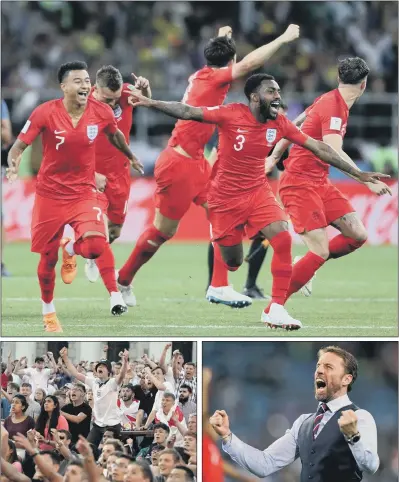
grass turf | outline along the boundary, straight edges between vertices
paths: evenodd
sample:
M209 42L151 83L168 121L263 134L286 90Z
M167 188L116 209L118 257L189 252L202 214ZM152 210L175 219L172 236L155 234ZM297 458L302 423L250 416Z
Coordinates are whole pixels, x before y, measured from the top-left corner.
M289 337L294 336L394 336L398 335L397 322L397 248L392 246L374 247L367 246L342 259L330 261L320 270L314 283L314 290L311 299L297 293L287 304L288 311L303 322L303 328L295 332L267 329L260 321L260 315L265 303L256 300L251 307L237 310L224 306L207 304L204 296L207 279L207 244L170 244L164 246L155 256L136 276L134 288L139 304L122 317L113 317L109 312L108 295L100 279L95 285L88 282L84 274L84 261L79 259L79 273L72 285L63 285L59 274L60 264L57 265L55 299L58 315L64 330L60 336L277 336ZM4 258L13 276L2 280L2 336L43 336L39 283L35 274L39 256L29 252L29 244L18 243L5 246ZM269 294L271 286L270 265L271 251L259 276L259 284ZM113 245L118 267L128 257L131 248L125 245ZM230 275L230 282L241 290L248 268L244 265L239 271ZM294 255L306 252L303 247L294 247Z

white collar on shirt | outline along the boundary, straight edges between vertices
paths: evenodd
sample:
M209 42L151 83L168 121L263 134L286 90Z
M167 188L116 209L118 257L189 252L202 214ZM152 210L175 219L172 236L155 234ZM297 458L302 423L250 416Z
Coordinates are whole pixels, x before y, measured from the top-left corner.
M332 400L327 403L329 410L333 413L337 412L339 409L352 403L347 394ZM319 404L319 405L323 402L320 402Z

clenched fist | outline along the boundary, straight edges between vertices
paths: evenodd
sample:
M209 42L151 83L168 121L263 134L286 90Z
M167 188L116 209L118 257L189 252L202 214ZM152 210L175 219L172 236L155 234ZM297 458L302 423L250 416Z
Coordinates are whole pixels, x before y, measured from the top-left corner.
M358 433L358 429L357 424L358 419L356 413L352 410L349 410L341 412L341 416L338 420L338 423L341 433L347 437L350 437Z
M290 24L286 30L281 36L284 43L288 43L298 38L300 34L300 28L299 26L294 24Z
M223 410L216 410L213 416L210 417L209 421L211 425L215 431L220 437L224 437L230 434L229 421L229 419L227 413Z

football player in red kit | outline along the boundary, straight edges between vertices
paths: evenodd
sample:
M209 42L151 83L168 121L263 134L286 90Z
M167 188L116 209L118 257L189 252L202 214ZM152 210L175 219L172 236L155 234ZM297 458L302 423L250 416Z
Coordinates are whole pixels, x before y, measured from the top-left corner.
M312 279L316 271L329 259L335 259L346 255L361 247L367 239L367 231L349 200L328 180L329 166L307 150L299 146L293 146L287 159L284 163L285 171L280 180L279 194L295 230L302 238L309 249L308 253L294 264L293 272L287 298L300 289L306 296L310 296L312 289ZM365 90L369 68L362 58L346 58L339 63L338 70L339 84L337 88L321 96L305 111L306 119L301 129L304 133L331 146L356 170L356 165L342 149L350 109ZM370 190L378 195L387 193L391 194L389 187L381 181L373 183L365 182ZM285 139L277 146L271 157L276 161L287 146ZM329 241L326 230L327 225L331 225L338 229L341 233Z
M215 130L215 126L183 120L177 122L167 147L160 155L155 166L155 177L157 185L155 196L156 211L153 224L140 236L131 255L119 272L118 284L123 296L130 293L132 280L139 269L153 256L160 246L172 237L176 232L180 221L193 202L207 209L207 186L211 169L204 155L204 148ZM240 78L263 66L265 61L275 53L281 46L299 37L299 26L290 25L285 33L270 43L259 48L250 53L239 62L235 63L236 49L230 26L219 29L219 36L208 43L204 51L207 65L191 76L183 101L195 106L213 106L222 104L233 80ZM212 282L207 291L207 299L212 302L225 304L234 307L245 307L252 303L251 298L235 291L228 284L227 272L219 249L216 245Z
M62 278L65 283L71 283L76 275L76 265L75 254L92 259L99 257L105 249L109 249L103 214L95 183L95 145L98 134L104 132L107 136L109 141L129 158L135 168L141 170L142 166L131 152L122 133L118 128L112 111L107 105L89 97L91 86L86 63L77 61L61 65L57 76L65 97L41 104L33 111L9 153L7 176L11 183L16 180L22 153L41 133L43 145L43 158L37 179L31 231L32 235L31 250L40 254L38 277L41 290L43 319L46 331L62 332L61 325L57 317L53 299L55 283L55 266L58 260L58 250L61 242L63 250ZM112 314L122 314L123 300L114 280L110 293ZM75 241L67 239L61 240L66 223L70 224L75 232Z
M153 108L177 118L216 124L219 130L218 158L213 168L208 188L208 208L213 240L219 245L225 263L229 270L234 271L243 263L243 251L242 240L245 233L251 238L256 237L260 231L269 241L274 251L271 267L273 279L271 301L262 313L262 320L269 326L290 329L297 329L301 327L301 322L291 317L284 308L292 272L291 246L292 242L288 229L288 224L286 215L276 200L265 175L265 160L270 150L280 139L285 138L305 148L327 163L333 165L363 181L377 182L376 177L388 177L378 173L368 173L360 171L349 163L327 144L304 133L283 115L277 115L281 99L279 86L272 76L265 74L256 74L247 79L244 90L250 105L238 103L223 106L205 107L195 107L177 102L165 102L148 99L138 93L134 94L135 104Z

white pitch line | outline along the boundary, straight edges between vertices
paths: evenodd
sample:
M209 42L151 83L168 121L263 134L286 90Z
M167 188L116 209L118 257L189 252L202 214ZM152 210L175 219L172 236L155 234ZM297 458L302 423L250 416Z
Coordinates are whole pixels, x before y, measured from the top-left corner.
M386 303L384 302L394 303L398 302L397 298L314 298L318 301L327 302L344 302L348 303L361 302L377 302ZM139 300L147 302L148 301L158 301L172 303L187 302L204 303L206 302L205 298L188 297L180 298L156 298L146 297ZM55 297L55 302L68 302L73 301L79 302L102 301L106 301L106 298L96 298L80 297L60 298ZM28 302L39 301L39 297L4 297L2 301ZM254 300L258 303L263 300Z
M245 328L245 330L254 330L265 329L267 334L270 329L262 327L260 323L257 327L253 326L223 325L151 325L143 324L131 325L129 328L145 329L150 328L188 329L224 329L230 329ZM296 333L300 333L305 329L319 328L328 329L334 329L338 328L343 329L358 329L363 330L374 329L376 328L386 330L394 328L396 325L388 326L356 326L358 325L348 326L335 325L333 326L316 325L314 326L304 326ZM81 327L99 327L103 328L107 327L116 328L115 324L73 324L70 328ZM42 323L27 324L25 322L22 326L33 327L38 327L42 328ZM2 327L13 327L18 326L18 323L3 323ZM272 330L275 332L280 333L285 330Z

